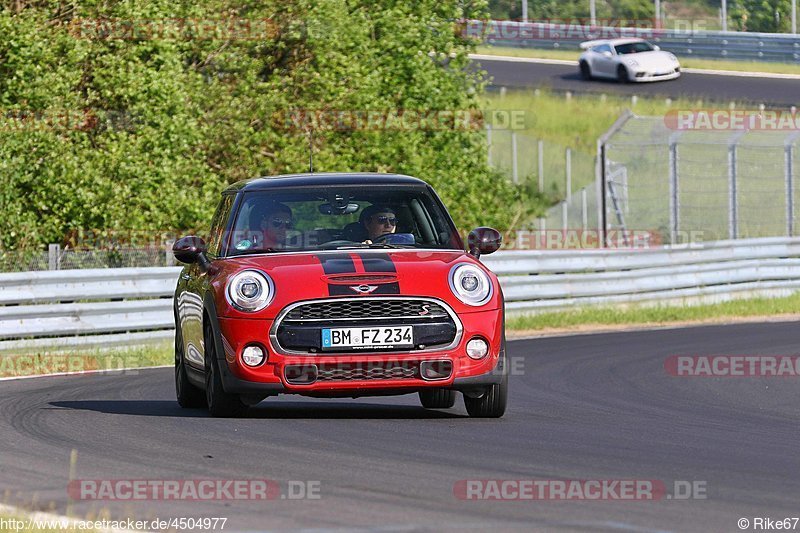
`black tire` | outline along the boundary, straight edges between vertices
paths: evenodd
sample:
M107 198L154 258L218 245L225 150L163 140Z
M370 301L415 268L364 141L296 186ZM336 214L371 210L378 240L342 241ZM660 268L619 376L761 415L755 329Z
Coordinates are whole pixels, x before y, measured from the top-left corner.
M580 61L580 73L583 80L588 81L592 80L592 75L590 65L585 61Z
M247 408L238 395L229 394L224 391L221 378L216 354L216 350L213 332L208 324L205 329L206 391L206 401L209 412L212 416L226 418L241 416Z
M619 64L617 71L617 78L620 83L625 84L629 83L630 81L629 77L628 72L625 66Z
M195 408L206 407L206 398L204 392L188 381L183 354L183 342L179 323L176 321L177 326L175 336L175 380L176 396L178 404L183 408Z
M456 391L445 389L427 389L419 392L419 396L422 406L429 409L444 409L453 407L456 400Z
M464 395L464 402L467 412L471 417L486 418L498 418L503 416L505 412L507 404L508 384L508 374L506 369L503 375L502 380L500 384L491 385L483 395L479 398L474 398Z

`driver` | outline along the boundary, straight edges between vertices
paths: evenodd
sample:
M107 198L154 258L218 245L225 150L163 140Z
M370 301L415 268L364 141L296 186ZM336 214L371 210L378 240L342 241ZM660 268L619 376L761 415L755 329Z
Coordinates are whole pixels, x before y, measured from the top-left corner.
M292 210L286 205L278 202L272 202L260 209L254 210L251 220L251 226L257 231L253 237L253 248L264 250L273 249L281 249L285 247L287 236L287 231L293 228Z
M366 230L367 238L363 243L366 244L372 244L375 239L383 235L395 233L397 225L397 219L395 211L391 207L376 205L371 205L363 210L359 218L359 220Z

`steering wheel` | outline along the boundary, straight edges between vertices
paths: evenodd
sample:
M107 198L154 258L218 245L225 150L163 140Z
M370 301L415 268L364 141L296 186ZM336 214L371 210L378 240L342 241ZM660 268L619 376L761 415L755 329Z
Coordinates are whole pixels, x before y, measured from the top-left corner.
M373 243L378 244L378 243L386 241L391 235L394 235L394 233L385 233L373 239L372 240Z
M319 245L319 249L334 249L340 246L356 245L361 244L354 241L346 240L334 240Z

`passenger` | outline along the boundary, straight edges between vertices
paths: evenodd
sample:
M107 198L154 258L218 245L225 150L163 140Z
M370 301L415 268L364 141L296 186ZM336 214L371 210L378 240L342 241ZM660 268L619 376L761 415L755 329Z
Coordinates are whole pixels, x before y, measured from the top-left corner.
M372 244L375 239L383 235L396 233L397 219L395 211L390 207L375 205L371 205L363 210L358 220L363 226L366 231L367 237L364 244Z

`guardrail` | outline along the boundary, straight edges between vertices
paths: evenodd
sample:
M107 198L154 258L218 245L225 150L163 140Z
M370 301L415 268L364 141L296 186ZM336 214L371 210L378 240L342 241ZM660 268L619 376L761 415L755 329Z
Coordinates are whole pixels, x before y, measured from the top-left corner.
M581 42L590 40L623 37L639 37L655 43L679 56L742 60L784 62L795 63L800 62L800 34L784 34L674 29L630 28L603 26L592 26L566 23L546 23L506 21L488 21L472 20L467 22L464 31L467 36L482 39L489 44L525 48L538 48L578 50Z
M500 276L509 313L531 313L594 305L644 304L678 304L722 301L740 297L788 295L800 289L800 237L757 239L713 242L699 245L632 250L597 249L579 250L503 251L484 258L485 264ZM172 298L180 267L56 271L0 274L0 352L46 348L90 348L137 344L172 339L173 333Z
M93 269L12 273L0 274L0 352L54 347L95 348L165 341L172 338L174 327L172 300L180 268L176 267Z
M530 312L560 310L589 305L697 303L723 301L738 297L771 296L788 295L800 288L800 238L771 238L731 240L701 244L633 250L600 249L584 250L499 252L485 258L485 264L501 278L508 312Z

